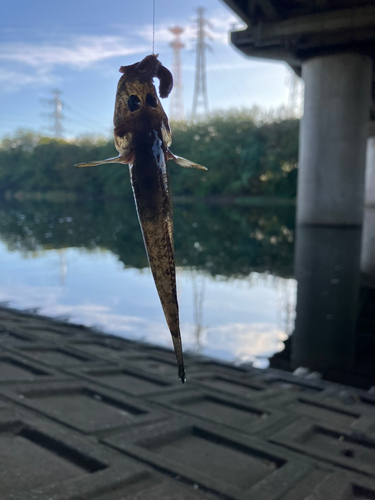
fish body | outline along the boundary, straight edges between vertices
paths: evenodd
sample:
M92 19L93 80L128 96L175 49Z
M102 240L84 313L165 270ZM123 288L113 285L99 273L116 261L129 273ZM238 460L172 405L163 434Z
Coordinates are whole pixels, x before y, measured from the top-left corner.
M172 159L180 166L207 170L199 165L171 153L169 147L172 141L168 120L158 97L153 81L155 76L160 79L159 93L161 97L167 97L173 87L173 79L171 74L158 60L156 55L149 55L139 63L119 68L123 75L118 82L114 116L114 140L119 156L115 158L75 165L81 167L99 165L105 163L118 163L129 164L130 177L139 220L151 270L169 329L171 334L178 366L178 375L182 382L186 381L179 321L179 313L176 286L173 233L173 213L167 166L167 160Z

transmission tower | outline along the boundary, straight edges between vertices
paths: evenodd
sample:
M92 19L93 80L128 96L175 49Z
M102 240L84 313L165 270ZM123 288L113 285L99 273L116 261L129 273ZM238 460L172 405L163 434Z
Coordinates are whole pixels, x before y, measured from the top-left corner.
M63 135L63 130L62 121L64 117L62 113L63 105L61 98L61 91L57 89L52 91L53 95L52 99L41 99L42 104L49 107L51 109L52 107L52 112L48 113L43 113L43 115L49 118L52 122L52 128L54 137L61 138Z
M205 28L210 26L209 22L204 17L204 9L201 7L198 8L197 29L197 38L196 61L195 84L193 101L192 112L192 119L197 117L199 107L203 107L205 114L208 114L208 103L206 77L206 68L205 51L208 46L205 39L209 37Z
M302 79L297 76L293 70L289 70L287 82L289 88L287 106L287 110L290 116L296 118L301 118L303 113L304 91L304 87Z
M170 28L170 32L175 36L174 40L170 44L173 50L172 72L174 79L174 87L171 95L170 108L170 119L176 121L184 121L185 119L182 90L181 57L180 52L184 45L180 40L180 36L183 31L181 27L175 26L177 27Z
M55 137L62 137L63 130L62 125L62 107L61 94L60 90L57 89L53 91L53 103L54 109L53 113L54 125L54 131Z

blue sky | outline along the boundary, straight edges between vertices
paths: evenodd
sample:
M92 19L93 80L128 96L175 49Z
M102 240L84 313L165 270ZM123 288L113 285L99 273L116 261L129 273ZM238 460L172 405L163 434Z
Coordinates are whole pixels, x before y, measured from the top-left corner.
M111 0L14 0L0 2L0 137L13 132L19 128L28 128L47 133L51 132L51 121L43 114L51 110L43 100L51 99L53 88L61 89L63 102L66 106L64 125L66 137L91 134L110 135L112 130L112 119L116 86L120 75L118 70L121 65L132 64L152 52L152 0L127 1ZM186 28L181 40L187 45L181 54L183 67L183 89L185 112L189 115L193 97L195 60L194 45L196 9L204 6L206 18L211 22L212 52L207 52L207 83L210 110L259 106L266 108L275 108L287 102L289 69L283 64L245 57L229 44L229 33L233 23L241 23L225 4L216 0L198 0L184 1L156 0L155 51L165 66L171 68L172 54L169 44L172 38L168 28L177 25ZM169 104L166 99L163 104L168 113Z

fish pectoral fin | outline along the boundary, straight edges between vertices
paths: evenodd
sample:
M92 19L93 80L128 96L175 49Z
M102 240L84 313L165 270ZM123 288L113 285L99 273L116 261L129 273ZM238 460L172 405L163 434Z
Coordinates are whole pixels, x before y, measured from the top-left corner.
M89 167L96 166L104 164L108 164L117 163L126 164L133 163L134 159L134 158L133 154L129 154L125 155L121 155L117 157L105 159L106 160L95 161L84 163L80 163L73 165L76 167Z
M204 170L208 170L206 167L202 166L182 157L181 157L174 155L168 148L167 153L167 158L168 160L172 160L180 166L186 168L192 168Z

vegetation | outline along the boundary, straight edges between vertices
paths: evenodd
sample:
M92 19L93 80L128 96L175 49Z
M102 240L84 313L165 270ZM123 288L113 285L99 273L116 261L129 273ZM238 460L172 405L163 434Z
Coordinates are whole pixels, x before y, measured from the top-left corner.
M259 196L295 198L296 190L299 121L295 119L271 121L260 118L253 112L237 112L217 114L206 121L188 124L182 123L173 124L173 139L172 152L207 166L208 172L194 171L178 167L173 162L169 162L173 195L202 197L215 196ZM96 168L80 169L73 168L73 163L102 159L118 155L111 140L99 140L85 139L70 141L45 137L31 132L20 132L16 136L3 139L0 144L0 196L12 196L16 193L74 193L76 198L121 198L132 196L127 169L118 165L109 165Z

